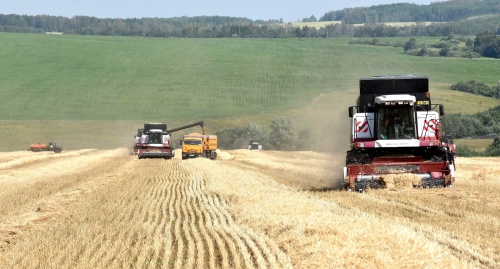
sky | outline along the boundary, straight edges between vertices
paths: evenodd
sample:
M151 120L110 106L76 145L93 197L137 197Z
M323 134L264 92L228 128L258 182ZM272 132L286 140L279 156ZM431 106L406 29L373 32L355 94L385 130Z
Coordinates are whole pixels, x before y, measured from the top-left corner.
M70 18L74 16L89 16L101 18L136 18L151 17L166 18L188 16L220 16L243 17L255 20L283 19L284 22L292 22L299 21L305 18L309 18L313 15L318 19L328 12L353 7L367 7L375 5L398 3L430 4L432 2L439 2L444 0L339 0L335 1L327 0L215 0L208 1L204 0L96 0L5 0L0 6L0 14L35 15L42 15L61 16Z

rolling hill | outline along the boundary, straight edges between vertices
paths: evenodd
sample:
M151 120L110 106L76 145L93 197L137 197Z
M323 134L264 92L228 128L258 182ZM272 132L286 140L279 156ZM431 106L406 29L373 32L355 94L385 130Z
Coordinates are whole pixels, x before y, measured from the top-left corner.
M209 131L215 132L221 128L246 125L250 121L266 123L275 115L283 115L302 120L298 123L299 127L312 128L311 119L321 118L324 125L339 113L346 113L347 106L354 104L359 78L373 75L410 74L430 76L432 96L447 106L447 112L452 113L465 110L472 113L497 105L497 100L450 92L446 88L453 83L472 79L492 84L497 82L500 65L493 59L451 59L404 56L400 48L349 45L348 39L164 39L137 37L115 37L0 33L0 58L0 97L3 102L0 108L1 132L6 141L0 150L20 150L30 143L51 139L62 141L71 148L94 147L114 148L131 139L134 132L144 121L163 121L173 126L183 124L188 121L206 120Z

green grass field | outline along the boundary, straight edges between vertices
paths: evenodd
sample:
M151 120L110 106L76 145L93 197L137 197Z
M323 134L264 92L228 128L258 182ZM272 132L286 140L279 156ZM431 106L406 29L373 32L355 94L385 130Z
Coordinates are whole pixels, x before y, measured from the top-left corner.
M464 146L466 146L473 150L480 152L484 151L487 147L493 143L494 139L475 139L466 138L462 139L457 139L454 141L456 145L458 148Z
M473 113L499 104L498 100L455 93L447 90L450 84L471 79L490 84L497 83L500 65L495 59L473 59L427 58L404 55L401 48L358 45L349 45L349 39L171 39L150 38L0 33L0 98L3 102L0 108L1 136L10 139L12 130L27 130L22 143L37 142L32 139L49 139L44 127L59 126L52 137L62 137L69 141L86 140L96 134L104 136L110 132L91 126L115 126L118 130L140 128L134 125L149 121L163 121L175 126L191 121L204 120L213 121L212 132L235 125L245 125L250 121L267 123L274 115L297 116L319 96L324 94L321 113L328 113L330 103L332 108L342 106L339 111L347 111L347 106L354 105L359 78L376 75L399 74L413 74L430 77L431 95L438 101L445 104L448 113L460 112ZM117 139L100 139L99 145L116 146ZM0 150L12 150L17 142L11 141L0 146ZM72 143L77 147L85 146L82 143ZM82 134L90 128L94 133ZM125 136L132 138L133 132Z

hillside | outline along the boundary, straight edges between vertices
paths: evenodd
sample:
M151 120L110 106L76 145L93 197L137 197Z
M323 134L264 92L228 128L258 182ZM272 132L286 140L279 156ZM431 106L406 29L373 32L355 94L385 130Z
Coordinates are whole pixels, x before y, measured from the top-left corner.
M431 80L431 87L471 80L492 84L496 83L500 67L495 60L444 59L415 57L404 55L400 48L386 47L372 47L349 45L348 39L322 40L270 39L232 40L206 39L155 39L132 37L97 37L64 35L60 36L2 33L0 56L5 60L0 63L0 92L2 100L10 100L0 108L0 119L11 120L93 120L192 119L202 116L211 117L237 116L260 113L270 113L307 105L314 98L322 94L340 90L357 89L359 77L388 74L405 74L428 75Z
M233 126L245 126L250 121L266 124L277 114L293 118L299 128L323 129L334 122L346 123L347 105L354 105L359 77L390 74L407 74L426 75L430 77L431 92L436 101L445 104L448 113L464 112L473 113L498 105L497 100L449 91L448 86L459 81L474 80L492 84L497 82L500 65L493 59L439 59L403 55L400 48L349 45L348 39L157 39L150 38L20 34L0 33L0 55L4 60L0 62L0 98L4 101L0 109L0 118L3 127L0 132L4 140L0 148L5 151L26 149L30 143L54 140L69 149L128 147L135 131L146 121L163 121L174 127L190 121L206 120L210 132Z
M376 23L399 22L452 22L462 20L468 18L489 15L496 15L500 14L500 0L450 0L444 1L434 2L428 5L419 5L411 3L403 3L380 5L376 5L368 7L357 7L328 12L319 19L321 21L341 21L348 24L363 24L367 23L372 24Z

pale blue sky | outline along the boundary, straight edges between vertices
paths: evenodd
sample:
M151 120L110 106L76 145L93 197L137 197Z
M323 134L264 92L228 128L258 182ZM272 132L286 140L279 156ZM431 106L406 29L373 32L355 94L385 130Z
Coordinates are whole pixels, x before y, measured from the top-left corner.
M239 0L215 0L209 1L195 0L85 0L6 0L0 6L0 14L37 15L49 15L71 17L78 15L91 16L102 18L131 18L154 17L167 18L185 16L211 16L215 15L237 17L244 17L255 20L260 19L265 20L282 18L285 22L298 21L313 15L318 19L328 12L350 7L363 7L383 4L402 3L428 4L432 2L439 2L443 0L362 0L358 1L340 0L336 1L318 0Z

